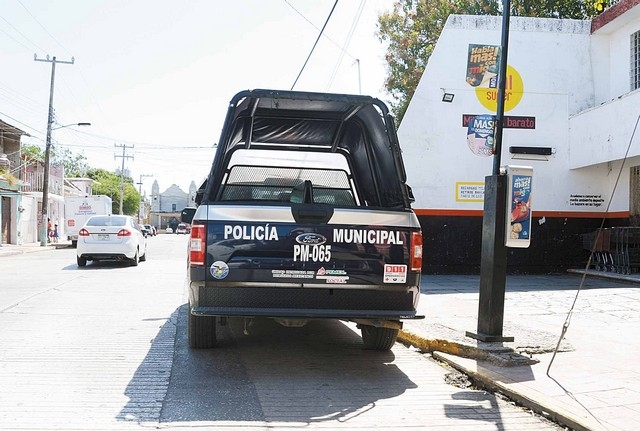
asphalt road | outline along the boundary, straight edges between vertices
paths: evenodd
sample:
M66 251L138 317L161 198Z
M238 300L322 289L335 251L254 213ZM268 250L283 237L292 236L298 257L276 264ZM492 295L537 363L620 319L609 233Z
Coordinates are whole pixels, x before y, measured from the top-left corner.
M0 429L77 430L164 429L305 429L394 430L401 429L494 430L558 430L556 426L494 395L465 387L465 378L413 349L397 343L391 352L364 351L356 326L335 321L314 321L302 328L284 328L269 320L256 319L247 325L240 319L230 320L227 326L219 327L219 348L208 350L192 350L187 347L184 284L187 237L173 234L149 238L148 260L135 267L120 263L89 263L85 269L76 267L74 249L50 250L0 258Z

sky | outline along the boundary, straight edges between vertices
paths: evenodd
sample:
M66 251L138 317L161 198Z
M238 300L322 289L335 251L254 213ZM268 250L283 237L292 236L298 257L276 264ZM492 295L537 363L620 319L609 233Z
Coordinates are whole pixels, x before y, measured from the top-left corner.
M192 180L199 186L208 174L229 101L238 91L260 88L294 90L373 95L389 104L390 97L384 88L386 47L376 36L378 14L392 10L394 0L339 0L318 43L299 77L301 71L336 0L199 0L179 1L157 0L3 0L0 12L0 119L28 133L22 142L45 147L52 63L40 60L56 58L53 102L55 121L52 141L54 145L85 156L90 167L113 171L124 166L143 193L150 194L153 182L157 179L161 193L175 183L186 193ZM68 126L79 122L91 122L89 127Z

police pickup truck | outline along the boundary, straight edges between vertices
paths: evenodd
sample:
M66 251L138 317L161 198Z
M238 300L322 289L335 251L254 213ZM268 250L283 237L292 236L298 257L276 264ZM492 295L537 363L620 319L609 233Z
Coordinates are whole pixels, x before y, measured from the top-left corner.
M188 339L191 348L209 348L216 345L216 324L226 324L227 317L269 317L286 326L302 326L312 319L327 318L355 322L361 331L365 349L389 350L395 343L402 319L416 318L422 262L422 235L418 220L411 208L413 197L408 185L393 120L384 102L368 96L269 90L252 90L238 93L231 100L209 176L197 193L197 207L183 210L182 221L191 224L188 258L187 282L189 302Z

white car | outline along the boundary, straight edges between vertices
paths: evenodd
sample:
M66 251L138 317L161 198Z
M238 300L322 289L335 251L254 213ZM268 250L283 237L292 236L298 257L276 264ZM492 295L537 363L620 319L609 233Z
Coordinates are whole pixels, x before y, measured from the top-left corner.
M167 234L171 234L173 233L173 229L171 227L167 227L165 231Z
M101 215L90 217L78 233L77 252L77 266L82 267L86 266L87 261L112 260L129 260L133 266L137 266L139 261L146 261L147 242L139 224L133 217L125 215Z

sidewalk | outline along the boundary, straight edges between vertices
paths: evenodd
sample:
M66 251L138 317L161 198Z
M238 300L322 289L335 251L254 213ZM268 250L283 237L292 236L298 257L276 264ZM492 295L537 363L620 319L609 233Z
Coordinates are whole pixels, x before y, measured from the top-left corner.
M503 336L514 336L514 343L483 343L464 335L468 332L477 332L479 276L441 275L423 275L418 313L426 316L424 320L406 320L399 338L403 343L413 345L466 374L478 385L503 394L534 411L547 415L561 424L576 430L619 430L628 431L640 429L640 305L640 274L626 275L590 271L577 298L566 334L550 367L554 350L582 279L582 271L576 270L574 274L533 276L507 276L505 300ZM20 246L2 244L0 256L51 250L71 246L67 241L42 247L37 242Z
M514 336L514 342L486 343L467 337L464 333L477 331L479 276L423 275L419 313L426 316L424 320L405 321L400 337L403 343L413 345L466 374L480 386L505 394L511 399L537 412L546 414L561 424L577 430L640 430L640 305L640 275L620 276L615 274L590 271L578 296L566 334L550 367L553 353L582 279L581 271L573 271L579 274L537 276L507 276L503 336Z
M39 242L29 243L20 245L8 244L1 244L0 249L0 257L35 252L41 251L54 250L59 248L63 248L70 247L71 245L70 241L62 241L62 240L57 243L49 243L45 246L41 246Z

